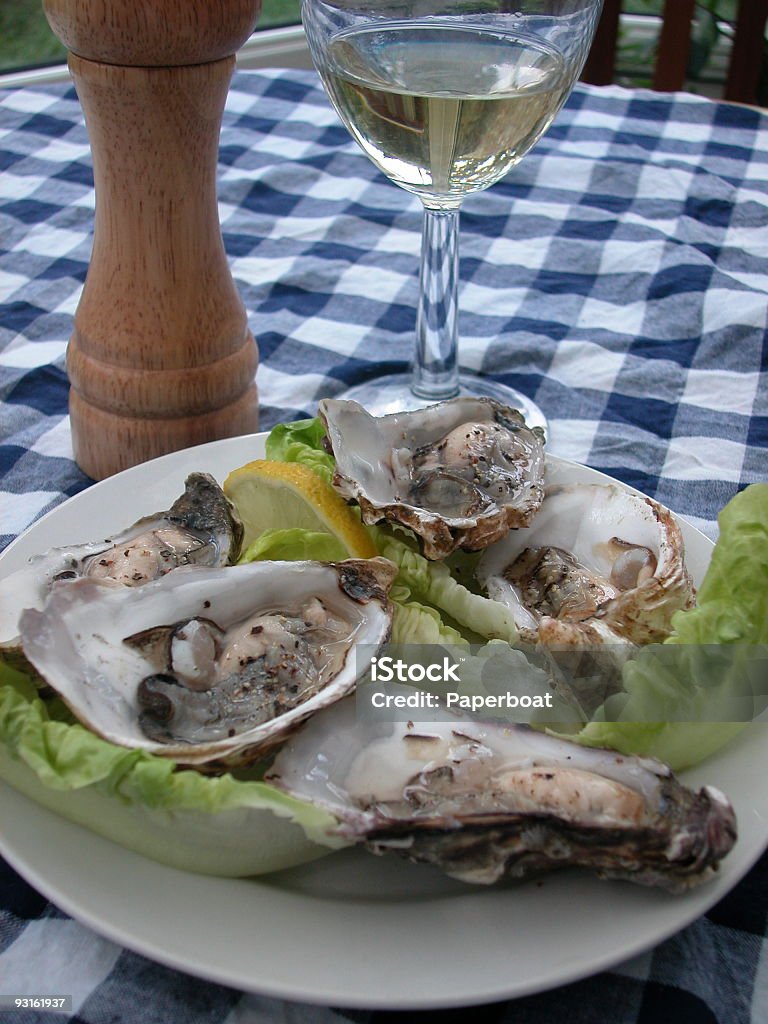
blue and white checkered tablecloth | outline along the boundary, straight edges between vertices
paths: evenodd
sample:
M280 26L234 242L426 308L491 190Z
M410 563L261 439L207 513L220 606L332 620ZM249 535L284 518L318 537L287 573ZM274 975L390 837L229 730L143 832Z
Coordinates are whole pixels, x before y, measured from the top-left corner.
M615 475L660 499L714 537L716 512L746 483L768 478L768 118L754 110L690 97L578 87L547 136L502 183L466 201L461 220L461 362L528 392L550 416L552 450ZM236 73L227 104L220 147L220 213L226 248L260 348L262 426L313 412L317 400L377 374L406 368L413 342L421 220L420 202L389 183L349 140L312 73ZM92 243L94 192L88 140L74 89L52 86L0 92L0 548L46 510L90 484L72 460L64 354ZM483 1019L512 1022L768 1022L768 859L763 859L729 897L683 933L622 968L552 992L486 1008ZM237 992L186 977L121 949L62 915L7 867L0 873L0 991L24 991L23 983L55 972L77 992L76 1021L132 1021L141 991L141 1019L172 1021L383 1020L390 1014L309 1009Z

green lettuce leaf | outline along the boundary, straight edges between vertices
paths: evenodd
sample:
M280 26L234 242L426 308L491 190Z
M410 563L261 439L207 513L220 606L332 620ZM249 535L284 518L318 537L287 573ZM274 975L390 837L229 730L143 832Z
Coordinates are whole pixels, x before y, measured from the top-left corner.
M146 854L189 869L219 873L249 874L311 859L322 852L314 844L341 845L327 836L334 821L325 811L287 796L264 782L238 779L229 773L215 778L190 770L181 770L170 760L110 743L78 724L54 719L30 679L0 662L0 776L54 810ZM260 840L250 851L242 848L244 831L257 830ZM179 824L189 838L190 848L184 851L172 835ZM136 834L138 819L148 830L146 835Z
M348 554L343 544L331 534L310 531L298 528L280 530L274 529L264 531L241 555L239 560L240 564L261 560L300 560L339 561L347 558Z
M575 738L588 745L609 746L622 752L654 756L678 770L700 762L739 734L750 719L766 709L763 691L768 641L768 484L754 484L739 494L724 508L719 517L720 535L694 609L678 612L673 619L674 633L661 645L642 649L624 665L622 676L624 692L609 699Z
M768 483L751 485L735 496L721 512L718 519L720 533L707 573L698 593L696 607L690 611L678 612L673 620L674 633L667 642L678 644L768 644Z
M390 593L394 609L392 633L392 643L399 644L440 645L438 644L467 644L466 640L459 631L444 623L437 610L412 599L408 588L396 582Z
M652 757L668 765L674 771L681 771L699 764L726 745L747 727L744 723L673 722L643 723L603 723L596 722L588 724L578 735L565 737L574 739L586 746L611 748L623 754Z
M327 483L332 481L335 465L333 457L325 451L322 444L325 434L321 421L315 418L275 426L268 436L266 443L266 456L268 460L299 463L308 467Z
M396 583L406 587L415 600L432 606L449 617L449 622L457 627L466 641L489 639L502 639L514 644L517 640L518 633L510 610L503 605L473 592L453 578L447 565L425 559L407 539L396 536L386 528L374 528L374 541L380 554L394 562L399 570Z

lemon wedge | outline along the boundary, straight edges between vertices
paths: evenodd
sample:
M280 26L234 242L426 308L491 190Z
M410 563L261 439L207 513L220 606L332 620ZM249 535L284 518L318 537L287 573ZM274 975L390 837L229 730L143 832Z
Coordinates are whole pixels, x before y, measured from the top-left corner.
M317 476L307 467L297 463L285 463L267 460L255 460L231 472L224 483L224 492L234 504L243 521L245 531L243 551L265 530L298 528L331 534L343 545L350 557L365 558L375 557L378 553L370 537L356 515L331 486Z

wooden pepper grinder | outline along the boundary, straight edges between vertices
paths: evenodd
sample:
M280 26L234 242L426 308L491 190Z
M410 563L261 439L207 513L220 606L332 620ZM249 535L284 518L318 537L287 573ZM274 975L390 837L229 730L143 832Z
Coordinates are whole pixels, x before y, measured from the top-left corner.
M199 443L255 431L258 426L258 401L255 380L258 351L226 260L217 210L216 169L221 118L237 50L253 31L261 0L43 0L51 28L70 51L69 64L86 118L93 156L96 208L92 257L67 353L73 441L76 461L86 473L98 480L151 457Z

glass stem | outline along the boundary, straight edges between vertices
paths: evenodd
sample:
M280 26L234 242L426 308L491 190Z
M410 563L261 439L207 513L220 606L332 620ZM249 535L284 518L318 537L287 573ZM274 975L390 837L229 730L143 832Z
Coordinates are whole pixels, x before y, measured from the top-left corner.
M423 226L419 285L420 289L416 328L416 349L411 388L415 396L433 401L442 401L456 396L459 392L458 351L458 255L459 209L433 209L425 207Z

